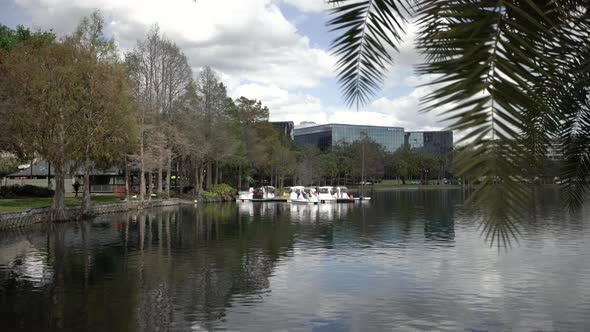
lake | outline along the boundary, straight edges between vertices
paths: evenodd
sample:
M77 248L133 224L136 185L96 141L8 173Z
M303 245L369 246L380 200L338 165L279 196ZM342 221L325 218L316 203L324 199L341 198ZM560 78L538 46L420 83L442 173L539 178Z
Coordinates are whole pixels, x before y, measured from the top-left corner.
M507 250L489 246L480 234L476 216L463 207L465 197L460 190L387 190L374 192L371 202L359 204L290 205L286 203L213 204L156 209L135 213L102 215L92 221L42 225L0 233L0 331L165 331L207 331L211 330L254 331L585 331L590 331L590 203L574 214L561 211L557 190L538 190L527 222L522 225L519 241Z

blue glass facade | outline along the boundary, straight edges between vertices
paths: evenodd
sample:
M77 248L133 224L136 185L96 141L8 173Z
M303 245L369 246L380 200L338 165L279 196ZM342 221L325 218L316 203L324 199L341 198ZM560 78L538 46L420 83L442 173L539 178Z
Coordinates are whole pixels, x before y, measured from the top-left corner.
M296 128L294 131L294 143L298 145L312 145L317 146L320 150L324 151L329 149L332 145L333 140L332 139L333 135L331 125L320 125L316 126L301 128Z
M405 132L405 144L411 149L420 149L425 153L434 156L448 156L453 150L453 131L427 131L423 132Z
M294 122L290 121L276 121L274 122L270 122L278 131L286 137L288 137L292 142L294 139Z
M405 133L405 144L411 149L415 149L422 148L424 145L424 136L422 132L407 132L409 133Z
M322 150L328 150L331 146L345 143L349 144L361 139L366 136L383 146L387 152L394 152L404 144L404 129L399 127L387 127L359 125L331 124L327 124L295 129L295 143L300 145L305 144L315 145Z
M300 145L308 144L317 146L320 150L324 151L329 149L334 145L345 143L349 144L361 139L366 136L383 146L387 152L394 152L402 146L406 146L412 149L420 149L425 153L434 156L447 156L453 151L453 131L419 131L405 132L403 128L399 127L335 124L327 124L323 125L316 125L294 129L294 143Z

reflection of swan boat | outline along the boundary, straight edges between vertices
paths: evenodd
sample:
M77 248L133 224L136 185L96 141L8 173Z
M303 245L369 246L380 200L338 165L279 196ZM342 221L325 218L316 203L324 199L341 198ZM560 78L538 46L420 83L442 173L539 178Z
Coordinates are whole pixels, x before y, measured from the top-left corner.
M238 209L240 214L245 215L254 216L254 205L252 204L238 204Z
M300 186L293 186L290 193L289 198L290 203L299 204L317 204L319 203L317 191L313 188Z
M290 208L291 220L302 223L314 223L319 221L319 217L318 208L322 205L318 204L306 204L308 203L300 204L296 203L294 204L290 204Z
M320 204L318 208L318 213L319 217L325 220L332 221L333 221L334 215L335 210L337 209L337 205L335 204Z

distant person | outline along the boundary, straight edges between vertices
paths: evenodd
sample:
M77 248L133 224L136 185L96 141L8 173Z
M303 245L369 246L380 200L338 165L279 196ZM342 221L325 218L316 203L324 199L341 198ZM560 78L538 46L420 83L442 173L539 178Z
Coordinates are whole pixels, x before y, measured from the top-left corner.
M75 197L78 197L78 192L80 187L80 183L76 181L72 184L75 192Z

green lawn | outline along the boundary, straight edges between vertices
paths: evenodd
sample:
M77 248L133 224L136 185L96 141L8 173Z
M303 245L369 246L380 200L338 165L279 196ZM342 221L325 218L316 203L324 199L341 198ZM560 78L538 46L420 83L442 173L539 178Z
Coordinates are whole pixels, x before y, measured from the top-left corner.
M409 182L405 185L401 184L394 180L383 180L382 182L373 184L374 185L369 185L365 186L366 189L370 189L372 188L376 189L397 188L403 189L404 188L441 188L439 189L455 188L459 187L458 185L448 184L432 185L410 184ZM348 188L360 188L360 185L349 185Z
M51 198L47 197L48 198L29 198L7 199L0 199L0 212L18 212L37 207L47 207L51 205ZM106 195L104 196L93 196L92 199L93 204L103 204L117 202L121 201L121 197ZM65 204L71 206L80 205L82 198L80 197L65 197Z

